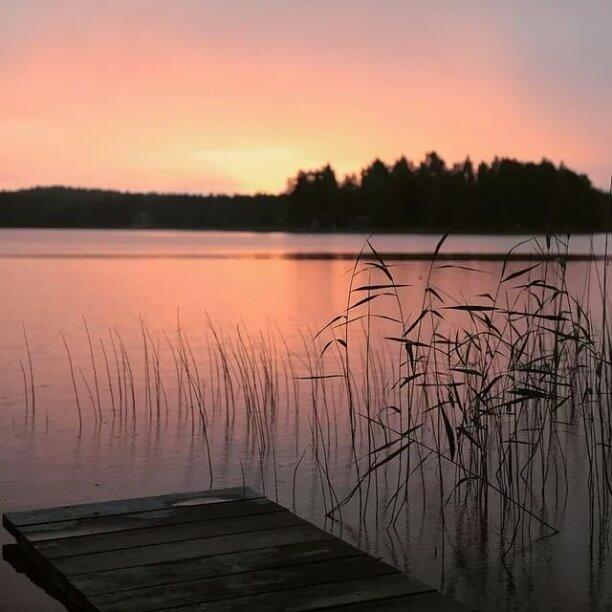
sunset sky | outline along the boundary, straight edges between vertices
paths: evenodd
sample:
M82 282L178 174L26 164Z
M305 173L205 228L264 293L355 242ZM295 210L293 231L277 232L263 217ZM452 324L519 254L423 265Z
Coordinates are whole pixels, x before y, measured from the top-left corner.
M606 187L612 167L612 3L608 0L435 0L429 1L383 0L0 0L0 189L55 184L140 190L207 192L279 191L296 171L330 162L340 174L356 171L377 156L389 162L404 154L416 161L433 148L451 163L469 155L477 161L498 155L538 160L544 156L588 174L599 187Z

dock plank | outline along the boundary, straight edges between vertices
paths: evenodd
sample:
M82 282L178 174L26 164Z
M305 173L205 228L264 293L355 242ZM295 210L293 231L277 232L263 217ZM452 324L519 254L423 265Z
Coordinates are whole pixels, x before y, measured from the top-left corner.
M398 596L435 593L431 588L409 578L398 572L368 578L350 579L318 585L315 589L310 586L238 598L166 608L167 612L244 612L248 610L255 610L259 612L298 611L325 609L333 607L346 606L346 610L352 610L354 605L368 602L377 605L377 610L385 610L385 601Z
M326 537L325 533L311 525L303 526L299 525L293 527L264 530L247 534L237 534L155 545L151 546L60 558L54 559L54 564L60 571L69 576L75 574L115 569L222 554L306 541L320 540Z
M431 592L421 593L404 596L385 599L378 599L357 603L350 604L350 612L377 612L382 609L385 612L469 612L469 608L447 597L433 591ZM325 608L326 612L349 612L346 605Z
M232 501L202 506L191 506L175 507L124 514L42 523L20 526L20 533L32 542L115 532L133 529L171 525L204 520L211 520L270 512L274 509L285 510L281 506L263 497L241 501Z
M466 609L429 587L318 528L249 488L238 487L219 490L165 495L5 513L2 523L15 538L24 555L60 600L77 609L104 612L119 612L165 610L199 611L260 610L353 610L357 612L404 610L446 612Z
M129 548L133 548L233 534L252 532L268 529L301 525L307 525L306 522L285 510L274 508L271 512L259 514L193 522L149 528L136 529L110 533L51 540L36 543L37 549L45 556L50 559L67 556L72 556L104 552Z
M10 525L17 527L31 524L52 522L138 512L168 508L201 505L261 497L261 495L248 487L236 487L209 491L175 493L165 495L74 505L63 506L52 508L4 513L5 526Z
M356 579L397 573L391 567L363 554L357 556L292 566L288 566L218 577L145 588L93 596L89 598L97 607L106 612L142 612L175 606L216 601L307 586L312 587L332 582L344 581L348 575ZM414 587L423 590L424 586L419 584Z
M282 566L297 565L308 562L360 555L364 554L349 544L328 537L326 540L310 541L256 549L252 550L177 561L83 574L72 575L71 582L86 596L108 592L108 583L111 582L115 591L126 590L138 585L144 587L233 574Z

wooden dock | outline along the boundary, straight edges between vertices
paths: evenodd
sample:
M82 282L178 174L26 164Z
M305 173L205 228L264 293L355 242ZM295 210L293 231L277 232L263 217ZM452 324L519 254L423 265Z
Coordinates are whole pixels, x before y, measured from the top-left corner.
M38 574L70 609L125 612L162 610L211 611L349 610L354 611L450 611L466 609L427 586L321 530L249 488L234 488L7 513L3 517L3 523Z

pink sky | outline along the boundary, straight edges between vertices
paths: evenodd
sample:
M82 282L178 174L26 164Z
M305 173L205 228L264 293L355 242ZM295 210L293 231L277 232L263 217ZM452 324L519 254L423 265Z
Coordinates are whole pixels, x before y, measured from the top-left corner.
M340 174L357 171L376 156L390 162L402 154L417 160L433 148L450 162L466 157L489 160L496 154L534 160L546 157L588 174L597 185L605 187L612 168L612 83L609 78L612 10L605 1L582 4L542 1L535 9L529 2L403 2L399 0L312 0L306 4L284 0L165 1L159 0L52 2L28 0L8 4L0 2L0 188L59 184L139 190L210 192L279 191L296 171L330 162Z

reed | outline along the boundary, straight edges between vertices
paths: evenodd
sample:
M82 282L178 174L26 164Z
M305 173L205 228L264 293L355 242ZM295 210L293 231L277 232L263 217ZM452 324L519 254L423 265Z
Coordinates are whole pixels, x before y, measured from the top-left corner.
M346 311L341 315L345 341L337 346L347 364L351 343L361 342L365 367L356 373L344 368L353 452L357 466L355 486L329 511L330 517L354 499L363 518L370 500L373 474L378 482L395 474L395 485L384 505L390 525L396 521L412 488L409 484L412 478L420 478L425 496L424 475L429 463L434 463L441 520L447 504L472 505L486 531L494 514L508 549L520 533L527 538L536 524L554 534L559 530L545 517L550 496L568 484L565 431L582 429L588 457L588 482L601 516L607 514L610 483L612 433L609 410L611 353L608 331L606 270L592 263L587 273L602 273L600 299L595 301L601 311L597 322L567 285L567 239L552 236L531 241L535 261L519 268L511 263L511 253L503 264L494 291L476 297L453 296L434 284L437 269L463 266L437 265L436 257L446 237L438 244L422 289L421 310L405 320L399 294L408 284L395 281L394 272L368 241L369 255L353 270L353 277L367 274L368 284L350 288ZM397 373L382 386L395 393L395 403L389 404L384 394L372 395L371 363L381 358L373 349L372 328L376 320L384 322L381 341L401 346L401 356L393 367L381 368L381 375ZM355 414L366 423L365 454L358 460ZM350 335L348 328L359 323L361 330ZM337 317L324 329L333 331ZM364 399L356 400L361 389Z
M36 419L36 387L34 377L34 371L30 345L25 325L22 324L22 331L26 352L28 369L29 379L29 387L30 391L29 396L29 409L33 423ZM26 392L26 407L27 405L27 394ZM23 366L21 364L22 369L23 371Z

